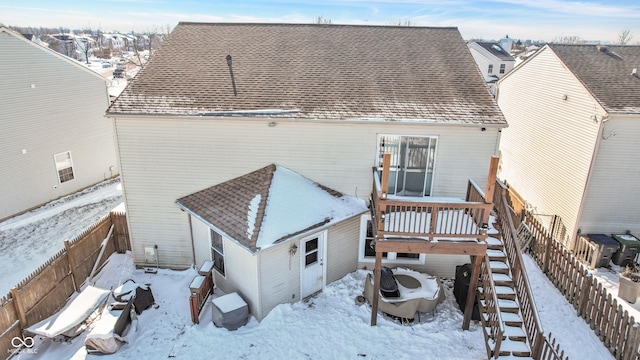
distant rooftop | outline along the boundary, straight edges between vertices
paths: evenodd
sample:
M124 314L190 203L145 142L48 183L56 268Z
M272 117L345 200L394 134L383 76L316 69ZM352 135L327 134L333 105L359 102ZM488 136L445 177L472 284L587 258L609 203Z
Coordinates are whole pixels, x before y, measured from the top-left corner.
M498 58L503 61L515 61L513 57L505 50L501 48L499 44L495 42L491 42L475 41L477 44Z

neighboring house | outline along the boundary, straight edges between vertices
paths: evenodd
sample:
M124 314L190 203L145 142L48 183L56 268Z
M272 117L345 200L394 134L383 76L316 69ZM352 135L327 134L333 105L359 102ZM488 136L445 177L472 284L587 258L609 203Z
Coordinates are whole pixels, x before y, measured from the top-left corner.
M491 156L496 154L500 130L507 125L456 28L271 24L215 24L180 23L106 113L114 119L134 258L137 265L153 266L155 244L160 266L182 268L216 259L215 282L224 292L237 291L246 299L252 312L259 320L278 303L297 301L358 268L373 268L375 253L371 254L370 217L365 202L371 197L374 167L379 167L383 153L392 154L393 179L389 181L389 196L415 200L450 198L464 199L469 178L485 186ZM455 265L469 262L469 255L406 254L386 252L384 264L409 266L442 276L454 276ZM317 272L305 277L310 266Z
M501 168L499 176L511 185L543 220L552 215L559 215L563 223L555 225L559 238L570 244L578 233L623 233L627 230L640 235L640 195L638 184L640 180L640 82L637 69L640 65L640 46L608 46L548 44L499 81L497 101L509 123L501 138Z
M118 175L114 138L113 125L103 115L109 104L105 79L73 60L32 42L11 30L0 26L0 77L4 85L0 91L0 147L4 154L0 161L0 220Z
M503 41L512 39L505 39L501 40L500 44L493 42L474 41L467 44L474 59L492 92L495 96L495 82L502 77L514 67L515 63L515 59L510 55L511 41ZM504 49L501 45L508 47L510 49Z

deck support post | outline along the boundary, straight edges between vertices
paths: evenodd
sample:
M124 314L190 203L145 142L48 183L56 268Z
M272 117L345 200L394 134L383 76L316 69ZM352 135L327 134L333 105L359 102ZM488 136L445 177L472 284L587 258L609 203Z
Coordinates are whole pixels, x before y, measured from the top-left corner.
M376 258L374 270L374 288L372 308L371 321L371 326L376 326L377 322L377 317L378 305L380 294L380 285L382 256L383 252L376 249Z
M473 265L466 301L462 329L464 330L468 330L470 325L470 321L472 316L473 310L473 306L476 300L477 294L477 288L479 275L481 270L481 264L484 256L474 255L470 257Z

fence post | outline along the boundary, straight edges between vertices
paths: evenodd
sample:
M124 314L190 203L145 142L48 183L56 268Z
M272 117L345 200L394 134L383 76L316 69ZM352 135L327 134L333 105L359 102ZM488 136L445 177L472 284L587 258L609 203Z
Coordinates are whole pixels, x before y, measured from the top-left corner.
M553 238L550 236L545 236L546 244L544 257L543 264L543 273L548 274L549 270L549 263L550 261L553 242Z
M78 292L80 291L80 284L78 284L78 277L76 273L76 265L75 260L71 255L71 246L69 240L65 239L64 242L67 258L69 265L71 273L74 286L74 290Z
M637 356L638 351L638 347L637 343L638 341L639 325L638 323L634 323L630 329L627 337L626 342L624 349L623 356L623 360L635 360ZM630 320L634 321L633 316Z
M589 295L591 287L592 280L592 275L588 272L585 276L583 271L579 271L583 275L582 282L582 287L580 290L580 299L578 304L577 315L581 317L586 320L584 313L587 302L589 299Z
M119 235L114 214L114 212L110 212L109 214L110 222L111 220L111 225L114 226L113 239L114 237L114 246L115 252L120 253Z
M12 287L10 290L11 296L12 294L14 304L20 323L20 328L23 329L27 327L28 326L26 320L26 313L24 307L22 303L19 295L19 291L16 287Z

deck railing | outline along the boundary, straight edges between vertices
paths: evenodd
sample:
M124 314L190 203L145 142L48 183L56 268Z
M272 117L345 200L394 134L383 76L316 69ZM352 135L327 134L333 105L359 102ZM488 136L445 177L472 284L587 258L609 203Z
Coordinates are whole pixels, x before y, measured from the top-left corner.
M495 291L495 286L491 269L489 257L487 255L482 263L481 276L481 285L482 291L479 295L480 300L483 305L484 312L481 316L481 320L485 333L487 355L488 359L492 357L499 358L501 343L505 335L505 330L499 307L499 303L497 295ZM489 347L491 341L494 348Z
M376 228L385 238L400 237L413 237L431 241L436 240L469 241L482 241L486 240L487 221L493 204L484 202L481 190L474 181L469 182L466 201L454 202L423 201L407 200L400 198L390 199L381 189L381 185L376 169L374 169L373 177L372 208L373 218L376 223Z

